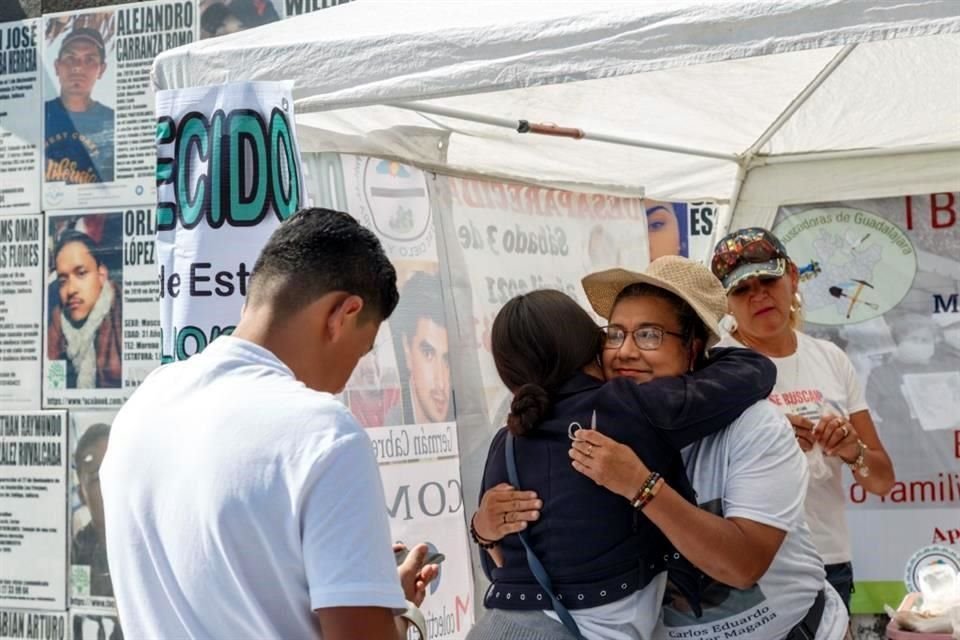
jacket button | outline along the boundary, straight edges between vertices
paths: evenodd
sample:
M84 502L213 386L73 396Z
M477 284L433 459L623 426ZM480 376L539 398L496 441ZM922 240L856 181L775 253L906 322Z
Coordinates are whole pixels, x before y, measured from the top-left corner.
M605 591L607 590L601 590L600 595L602 597L606 597L607 592Z

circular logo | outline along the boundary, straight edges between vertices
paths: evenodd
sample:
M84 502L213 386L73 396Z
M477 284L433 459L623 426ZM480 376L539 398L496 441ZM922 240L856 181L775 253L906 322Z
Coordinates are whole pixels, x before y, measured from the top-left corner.
M426 179L422 171L394 161L368 158L364 167L363 178L363 191L374 229L380 235L391 240L403 242L412 242L426 234L430 227L430 210Z
M960 554L951 548L943 545L931 545L922 548L913 554L907 562L904 581L909 592L920 592L919 571L923 568L939 564L943 564L952 568L955 572L960 573Z
M911 288L917 269L917 256L911 241L899 227L882 217L856 209L839 207L813 209L789 216L772 231L784 243L791 258L800 270L800 292L803 298L805 319L812 323L824 325L840 325L858 323L880 316L899 304Z

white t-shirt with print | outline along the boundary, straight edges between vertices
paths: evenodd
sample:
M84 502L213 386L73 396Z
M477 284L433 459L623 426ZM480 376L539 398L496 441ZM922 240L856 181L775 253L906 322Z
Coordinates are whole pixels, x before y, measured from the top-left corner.
M125 634L128 638L317 638L312 613L315 609L346 606L373 606L402 610L406 605L396 571L382 486L370 441L345 407L329 394L309 390L269 351L241 339L223 335L188 361L163 366L152 373L117 414L100 474L107 527L107 547L116 599Z
M847 616L840 598L825 581L825 572L804 520L803 505L808 473L807 464L786 419L769 401L761 401L752 406L727 428L685 448L683 454L689 476L700 507L722 517L740 517L786 531L784 540L769 568L753 588L740 590L714 582L705 589L702 618L671 604L666 605L655 637L661 640L693 638L704 640L726 640L730 638L747 638L761 640L780 640L805 616L820 590L826 588L829 597L817 635L821 639L841 638L847 623Z
M781 358L771 358L778 370L777 382L769 399L785 414L798 414L816 423L824 413L846 417L854 413L868 409L863 390L852 363L844 352L833 343L797 332L797 350L793 355ZM824 456L824 460L831 472L827 477L810 478L805 506L807 519L816 546L825 564L847 563L853 558L849 536L842 479L846 466L837 456L829 457ZM725 346L744 346L728 336L721 344Z

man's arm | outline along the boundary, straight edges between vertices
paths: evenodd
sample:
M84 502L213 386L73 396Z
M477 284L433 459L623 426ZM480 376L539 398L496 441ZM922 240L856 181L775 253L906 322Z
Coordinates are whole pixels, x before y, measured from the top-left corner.
M323 640L354 640L358 638L368 638L372 640L405 640L407 623L404 619L395 617L390 609L378 607L333 607L315 610L315 615Z

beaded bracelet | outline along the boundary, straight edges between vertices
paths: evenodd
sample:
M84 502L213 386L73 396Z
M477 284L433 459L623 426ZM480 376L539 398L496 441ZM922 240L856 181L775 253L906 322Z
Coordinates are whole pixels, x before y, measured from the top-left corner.
M654 471L649 475L630 504L636 509L642 509L652 498L656 493L655 488L661 477L659 473Z
M477 544L480 549L491 549L499 545L499 541L492 541L482 538L477 532L474 525L475 514L471 519L469 528L471 537L474 543Z

